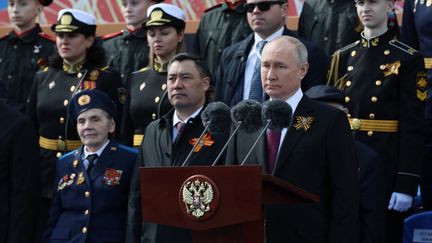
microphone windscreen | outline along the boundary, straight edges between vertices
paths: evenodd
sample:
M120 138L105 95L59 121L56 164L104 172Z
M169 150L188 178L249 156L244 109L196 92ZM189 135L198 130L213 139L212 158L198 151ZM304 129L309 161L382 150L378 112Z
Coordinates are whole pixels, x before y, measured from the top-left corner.
M270 124L269 128L272 129L280 129L289 127L291 125L292 117L292 109L290 105L286 102L282 100L268 100L263 103L262 108L262 117L263 121L265 121L270 120Z
M261 117L262 108L260 103L254 100L243 100L233 107L231 111L231 116L235 123L241 121L243 125L239 128L247 133L252 133L259 130L263 125Z
M230 109L227 105L222 102L211 102L213 103L209 103L201 114L201 118L204 126L205 126L210 123L209 130L210 132L215 133L219 133L224 132L229 130L231 125L230 113Z

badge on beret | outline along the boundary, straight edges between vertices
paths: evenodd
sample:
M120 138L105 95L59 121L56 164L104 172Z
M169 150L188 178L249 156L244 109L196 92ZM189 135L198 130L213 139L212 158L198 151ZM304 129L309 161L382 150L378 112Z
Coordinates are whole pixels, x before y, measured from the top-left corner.
M422 101L423 101L426 99L427 95L427 86L428 86L426 73L424 72L421 72L417 73L417 78L416 82L417 86L417 98Z
M210 133L206 133L203 137L202 141L195 147L194 151L195 153L200 151L203 147L204 146L205 146L209 147L213 145L215 141L214 140L213 141ZM190 140L189 139L189 143L193 146L198 142L198 138L194 138Z
M62 26L63 25L70 25L72 21L72 16L68 14L64 14L61 18L60 22Z
M118 170L111 168L107 168L105 171L103 179L103 183L108 186L115 186L120 184L121 177L123 172L122 170Z
M401 65L400 61L395 61L397 62L386 64L385 63L385 67L383 71L385 76L389 76L393 74L398 75L398 70Z
M79 105L83 106L89 104L91 99L89 95L81 95L83 96L79 97L78 102Z
M309 128L310 130L311 125L314 120L314 118L312 117L310 117L296 116L296 124L294 124L294 126L296 129L297 130L302 129L306 132Z

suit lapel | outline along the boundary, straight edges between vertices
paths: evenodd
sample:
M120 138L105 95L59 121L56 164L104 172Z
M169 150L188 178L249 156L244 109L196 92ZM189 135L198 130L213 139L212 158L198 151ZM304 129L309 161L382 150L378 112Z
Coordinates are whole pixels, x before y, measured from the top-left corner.
M113 153L115 153L118 149L118 145L112 141L110 141L110 142L105 148L98 159L97 162L89 175L90 181L93 181L100 174L104 172L113 162Z
M287 159L301 139L305 133L306 133L304 129L294 127L297 123L296 118L301 116L302 117L306 117L311 116L311 113L313 113L313 109L310 105L310 102L307 97L303 96L294 114L292 124L288 130L281 145L274 169L271 175L275 175L278 171L284 164L289 163Z

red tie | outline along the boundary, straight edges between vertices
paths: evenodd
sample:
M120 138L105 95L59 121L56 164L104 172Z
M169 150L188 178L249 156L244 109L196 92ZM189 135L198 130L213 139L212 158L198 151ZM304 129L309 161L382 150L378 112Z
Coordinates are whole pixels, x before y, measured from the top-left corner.
M267 132L267 155L268 169L268 173L271 174L273 170L276 160L278 152L278 149L280 141L281 135L281 131L278 129L274 130L268 129Z
M179 139L183 131L185 125L186 124L182 122L178 122L176 125L177 131L177 137L175 139L174 144L177 143L177 142Z

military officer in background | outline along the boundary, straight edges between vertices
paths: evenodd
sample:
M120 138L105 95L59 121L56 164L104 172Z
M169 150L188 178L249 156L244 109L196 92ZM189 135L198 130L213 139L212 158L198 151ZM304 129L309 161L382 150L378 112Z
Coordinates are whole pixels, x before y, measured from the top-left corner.
M195 36L195 50L206 62L212 75L215 75L218 67L220 58L223 50L227 47L245 39L252 31L247 20L247 13L245 7L246 0L224 0L223 2L208 9L205 12L201 18L198 30Z
M419 50L423 56L426 70L428 89L425 107L425 111L426 127L427 131L426 135L424 156L422 166L422 170L421 189L423 205L426 210L432 210L432 165L431 161L432 157L432 93L432 35L432 0L405 0L404 2L403 21L401 39L403 42ZM426 83L421 84L426 85Z
M149 49L146 36L146 33L142 26L147 17L147 11L148 7L156 3L164 2L162 0L122 0L122 11L126 26L122 31L106 35L107 36L102 37L103 43L108 59L108 65L120 72L123 84L127 88L129 79L131 73L147 66L149 62L148 61Z
M423 129L423 104L426 97L424 64L420 54L414 49L395 39L387 25L387 13L393 9L394 0L356 0L357 13L364 27L360 40L339 50L334 54L328 80L330 84L344 91L346 95L345 100L349 113L349 120L356 139L368 145L380 154L383 159L386 188L386 197L388 201L388 227L387 241L393 243L402 241L403 212L411 207L413 195L417 193L417 187L420 177L420 164L424 138Z
M134 149L121 145L110 139L110 135L115 131L115 104L104 92L97 90L86 90L74 96L68 107L68 114L75 125L83 145L60 158L57 163L56 176L57 187L54 193L48 222L43 239L43 243L54 242L124 242L126 225L127 207L130 183L134 168L137 153Z
M122 87L119 73L104 66L104 51L95 38L96 26L96 20L93 15L79 10L69 9L64 9L59 12L57 24L53 25L52 29L56 34L57 53L51 58L49 66L36 74L28 102L26 113L30 118L38 132L41 151L41 163L42 183L40 216L38 226L42 227L45 223L49 208L54 180L56 161L64 152L74 150L81 145L77 132L69 122L66 107L75 94L87 89L98 89L105 92L118 103L118 110L121 111L121 98L125 91Z
M5 92L6 96L0 102L4 102L22 112L25 112L26 101L30 91L35 73L47 66L47 59L54 51L54 40L49 36L43 32L36 20L43 10L43 7L51 4L52 0L8 0L8 12L13 30L6 35L0 38L0 79L4 80L6 88Z

